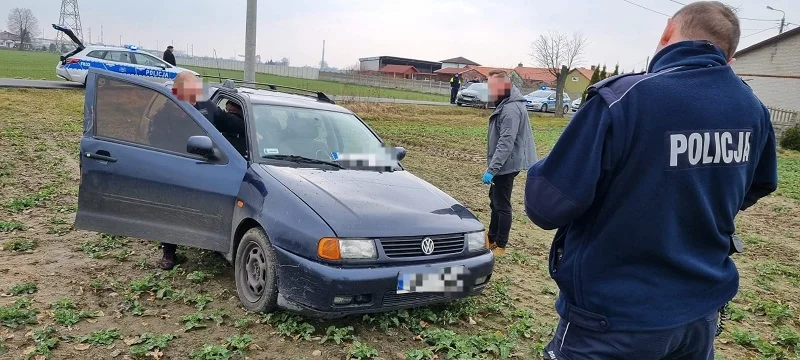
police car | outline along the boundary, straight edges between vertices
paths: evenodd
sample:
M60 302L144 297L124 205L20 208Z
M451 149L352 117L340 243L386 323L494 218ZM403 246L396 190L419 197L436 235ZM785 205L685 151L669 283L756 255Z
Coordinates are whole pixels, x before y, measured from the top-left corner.
M69 27L52 24L53 28L66 34L76 45L76 49L61 56L56 68L56 75L68 81L78 82L85 85L89 68L98 68L118 73L145 78L160 83L167 83L172 81L180 72L187 71L199 76L196 72L169 64L162 60L146 52L139 50L135 45L128 45L124 47L102 46L84 46Z
M526 100L526 109L531 110L545 112L554 112L556 105L556 89L548 87L541 87L540 90L534 91L524 96ZM569 112L571 99L566 93L563 93L563 111L565 114Z

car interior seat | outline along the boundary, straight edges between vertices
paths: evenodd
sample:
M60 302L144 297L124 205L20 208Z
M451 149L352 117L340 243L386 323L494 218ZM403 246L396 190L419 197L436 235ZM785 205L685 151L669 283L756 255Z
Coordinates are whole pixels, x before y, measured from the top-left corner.
M317 139L319 136L319 128L317 124L319 120L315 118L302 118L296 117L288 121L286 137L283 143L287 145L291 151L292 154L322 160L331 160L331 152L327 144L323 141Z

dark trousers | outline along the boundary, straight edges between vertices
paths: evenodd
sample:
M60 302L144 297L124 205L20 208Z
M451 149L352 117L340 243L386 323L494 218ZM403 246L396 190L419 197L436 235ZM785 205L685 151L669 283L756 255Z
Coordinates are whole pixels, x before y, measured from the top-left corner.
M508 241L510 231L512 224L512 211L511 198L514 180L519 172L515 172L507 174L498 175L493 178L493 183L490 187L489 194L490 199L491 217L488 236L490 242L494 243L500 247L505 247Z
M457 87L451 87L451 92L450 103L453 104L456 102L456 99L459 88Z
M713 312L705 317L683 326L667 330L644 332L599 331L585 328L561 319L556 330L554 338L546 347L543 354L545 360L609 360L613 359L660 360L714 360L714 341L717 328L718 312Z

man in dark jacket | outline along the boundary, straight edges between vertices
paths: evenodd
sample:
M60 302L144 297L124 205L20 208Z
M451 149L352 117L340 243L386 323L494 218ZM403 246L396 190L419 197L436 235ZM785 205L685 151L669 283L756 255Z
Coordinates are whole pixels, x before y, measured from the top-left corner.
M179 100L189 102L214 125L216 129L226 137L242 156L246 156L245 126L240 107L236 104L229 101L225 106L233 110L232 112L227 112L221 109L212 102L208 101L199 101L197 100L202 92L202 83L191 73L186 71L178 74L173 83L173 92ZM176 245L162 242L163 254L160 267L165 270L170 270L176 265ZM232 104L234 106L228 107L228 104Z
M586 102L568 125L548 156L529 169L524 200L529 218L543 229L557 229L550 253L549 272L561 291L555 305L560 318L554 339L545 349L545 359L629 359L646 360L669 359L714 359L713 347L720 309L738 293L739 274L730 255L738 250L733 239L736 213L755 204L757 200L777 189L777 163L775 137L768 111L730 66L740 37L739 19L731 9L717 1L701 1L687 4L669 20L647 72L612 77L590 87Z
M450 80L451 92L450 104L455 104L456 100L456 97L461 85L461 79L459 75L455 74Z
M176 67L176 63L175 58L173 52L173 46L169 45L163 54L163 60L170 64Z
M526 101L518 89L512 85L505 71L495 69L489 72L489 101L494 103L496 107L489 119L487 158L487 169L482 178L483 184L490 184L489 192L491 215L488 236L489 246L496 255L502 255L507 244L512 222L512 212L511 197L514 179L520 171L528 168L538 160L529 117L525 105Z

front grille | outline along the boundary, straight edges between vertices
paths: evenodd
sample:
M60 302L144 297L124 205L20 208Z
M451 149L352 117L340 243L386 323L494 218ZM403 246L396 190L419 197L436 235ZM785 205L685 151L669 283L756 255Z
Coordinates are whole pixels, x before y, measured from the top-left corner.
M419 304L423 304L445 300L446 298L443 294L431 293L411 293L399 294L391 291L384 294L382 302L382 306L386 307L397 306L411 306Z
M379 239L381 245L387 257L394 258L402 258L456 254L463 251L465 238L463 234L429 236L433 241L434 245L434 249L432 253L427 255L422 251L422 242L425 237L409 237L387 238Z

